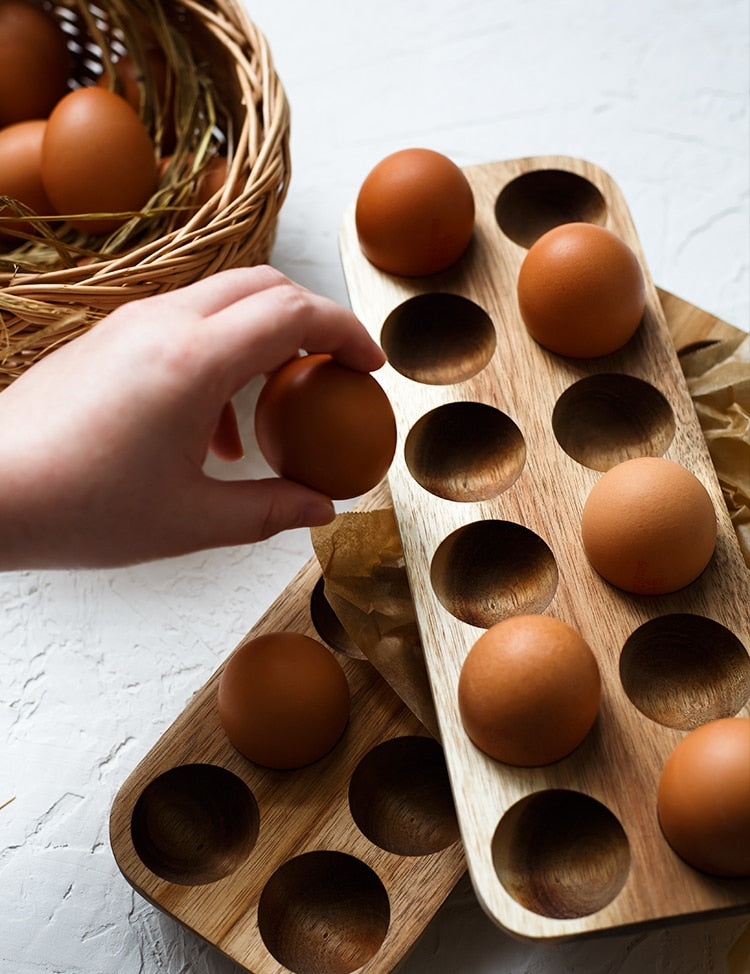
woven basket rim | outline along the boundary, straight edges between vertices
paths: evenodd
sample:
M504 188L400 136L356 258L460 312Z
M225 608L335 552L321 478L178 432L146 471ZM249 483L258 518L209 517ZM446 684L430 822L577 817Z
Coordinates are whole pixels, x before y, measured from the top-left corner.
M287 194L291 171L289 144L290 110L285 91L277 74L268 41L241 4L225 0L119 0L163 12L175 4L224 56L220 68L227 73L233 89L218 92L228 102L227 109L239 118L223 188L169 232L133 245L120 253L96 253L93 261L34 272L18 267L0 273L0 388L53 348L80 333L126 301L173 289L228 266L264 263L270 258L279 211ZM58 0L58 8L70 9L84 0ZM102 9L116 0L103 0ZM210 78L217 89L220 81Z

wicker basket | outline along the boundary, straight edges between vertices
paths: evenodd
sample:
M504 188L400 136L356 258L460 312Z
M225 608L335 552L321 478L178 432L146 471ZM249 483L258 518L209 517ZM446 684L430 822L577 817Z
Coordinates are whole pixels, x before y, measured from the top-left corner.
M286 194L290 175L289 144L289 107L264 37L249 20L238 0L107 0L95 5L85 0L62 0L52 11L68 35L73 67L72 87L91 84L103 73L114 80L113 64L126 51L141 71L142 114L159 150L164 116L144 55L144 36L163 51L169 68L168 93L175 112L176 144L169 147L171 162L150 202L121 228L106 238L83 235L63 222L35 222L36 231L12 251L0 252L0 389L50 350L85 330L116 307L132 299L172 289L227 267L263 263L269 259L279 211ZM226 157L226 182L205 204L195 204L196 180L217 154Z

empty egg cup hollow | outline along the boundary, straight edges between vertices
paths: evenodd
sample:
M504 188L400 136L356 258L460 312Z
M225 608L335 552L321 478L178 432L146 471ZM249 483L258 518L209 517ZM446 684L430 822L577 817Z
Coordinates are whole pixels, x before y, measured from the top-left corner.
M366 659L365 655L351 638L331 606L325 594L325 582L322 576L312 590L310 602L310 610L312 623L319 636L335 651L352 659Z
M472 502L490 499L508 489L516 480L524 466L526 455L525 441L515 422L498 408L480 402L459 401L440 405L420 418L407 435L404 448L405 461L414 479L429 492L441 498L461 502Z
M720 623L706 617L688 613L675 613L651 619L633 632L625 642L620 657L620 677L624 691L635 707L648 718L664 726L680 730L691 730L711 720L736 715L750 699L750 656L740 640Z
M411 297L391 311L384 321L380 338L382 347L392 367L407 378L427 385L448 385L467 380L482 371L491 359L496 347L496 335L494 326L488 314L475 302L456 294L444 292L430 292Z
M600 373L580 379L563 392L557 401L552 416L553 431L560 446L570 457L588 468L603 472L620 462L637 457L663 455L675 435L675 420L671 406L661 392L648 382L625 373Z
M573 222L584 222L602 225L606 222L607 206L604 196L594 184L584 177L568 171L555 169L533 170L518 177L507 184L500 193L495 204L495 216L499 227L508 238L524 248L530 248L537 239L556 226Z
M410 736L387 740L370 751L358 765L350 781L349 804L353 819L362 833L377 846L389 852L404 856L423 856L442 851L460 839L460 835L451 788L442 748L434 738Z
M387 933L390 921L390 902L385 887L374 871L359 859L339 851L318 850L302 854L280 866L265 885L258 904L258 929L267 948L277 961L294 974L348 974L364 965L378 952Z
M513 615L542 612L552 600L558 584L558 570L554 555L544 540L525 526L509 521L488 519L471 523L458 528L442 541L436 550L430 566L431 581L435 594L443 606L458 619L470 625L486 628Z
M539 915L555 919L575 919L591 915L609 905L624 886L630 870L630 848L624 829L615 815L602 803L580 792L562 789L550 789L528 795L511 806L501 819L492 840L492 852L495 871L506 892L525 908Z
M228 770L210 764L190 764L175 767L158 776L147 785L136 802L131 819L131 834L134 848L143 863L156 875L170 882L183 885L203 885L225 878L241 866L251 854L259 835L259 812L256 800L245 783Z

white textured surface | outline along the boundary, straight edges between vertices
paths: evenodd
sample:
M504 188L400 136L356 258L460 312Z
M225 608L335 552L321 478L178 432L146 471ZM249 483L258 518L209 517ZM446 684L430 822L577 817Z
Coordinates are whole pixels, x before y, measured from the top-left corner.
M392 150L419 143L445 152L462 165L543 152L586 157L609 171L625 192L656 283L748 330L748 8L746 0L633 0L621 5L588 0L525 0L515 4L475 0L381 0L377 3L293 0L247 0L250 15L267 35L292 106L293 183L281 217L273 263L305 285L346 302L337 249L339 215L372 165ZM250 549L229 549L117 572L0 574L0 804L14 797L0 812L0 974L135 974L139 972L236 974L237 968L135 895L116 869L108 842L108 809L121 782L266 607L277 597L311 553L307 532L293 532ZM463 882L401 968L401 974L639 974L652 971L696 974L724 971L727 950L743 921L692 925L600 941L541 947L513 941L490 924ZM240 410L249 417L256 389L249 389ZM252 453L240 472L263 469Z

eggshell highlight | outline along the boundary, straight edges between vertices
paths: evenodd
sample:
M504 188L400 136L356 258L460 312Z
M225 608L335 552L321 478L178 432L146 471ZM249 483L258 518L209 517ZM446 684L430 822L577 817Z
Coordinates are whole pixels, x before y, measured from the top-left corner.
M412 148L393 153L379 162L364 180L356 200L355 223L361 250L370 262L380 269L392 274L404 276L429 275L444 270L460 258L469 244L474 228L475 208L472 190L463 172L447 157L430 149Z
M274 632L261 635L240 646L228 660L220 677L217 695L218 714L226 735L234 747L250 760L265 767L280 769L301 767L318 760L332 749L343 733L349 718L350 698L348 683L342 668L328 649L312 638L295 632Z
M255 429L257 442L270 467L280 476L308 486L334 499L346 499L361 495L379 483L387 473L395 452L397 435L394 413L385 393L373 375L344 367L325 354L313 354L291 360L268 378L255 405Z
M458 686L458 705L464 729L475 745L492 758L514 766L541 766L560 760L577 748L590 731L598 714L601 692L601 678L596 660L586 641L571 627L556 618L540 615L522 615L509 618L490 627L472 646L461 669Z
M594 224L579 222L558 226L541 236L530 248L521 266L517 283L519 309L529 334L545 349L564 356L590 358L610 354L624 345L638 329L644 312L646 296L644 275L636 255L621 238L605 228Z
M642 457L625 461L609 469L591 490L582 512L581 533L584 549L594 569L610 583L630 593L652 595L673 592L693 582L706 568L714 552L717 534L716 514L711 499L702 483L686 468L676 462L656 457Z
M689 733L674 749L665 763L659 780L657 804L659 822L665 837L676 853L695 868L722 877L750 877L750 718L731 717L713 721Z

